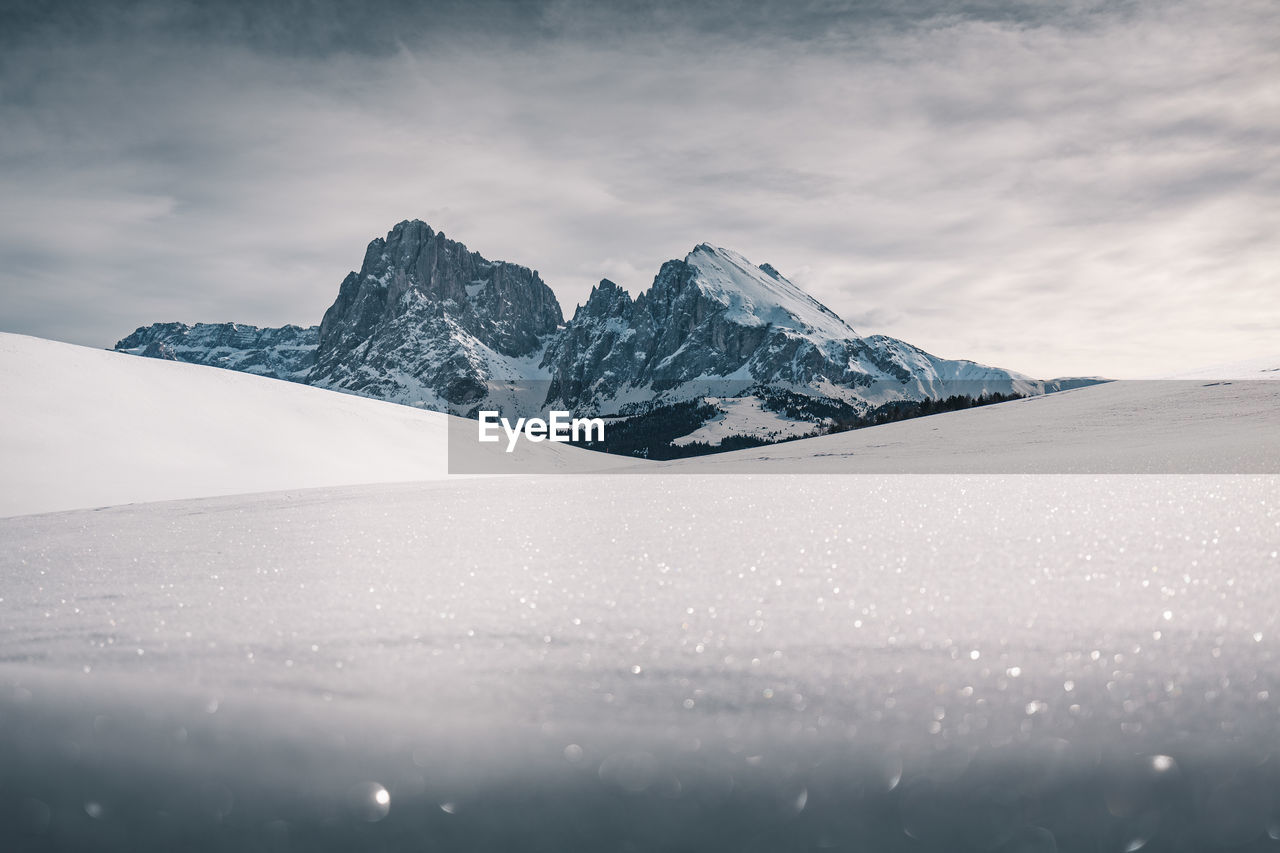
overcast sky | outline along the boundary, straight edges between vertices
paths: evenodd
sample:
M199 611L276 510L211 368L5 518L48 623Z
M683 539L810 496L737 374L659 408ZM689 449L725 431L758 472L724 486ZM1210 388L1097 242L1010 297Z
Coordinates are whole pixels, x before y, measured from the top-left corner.
M970 358L1044 377L1073 374L1143 376L1280 352L1280 13L1276 0L1119 2L947 2L928 0L632 3L614 8L591 2L324 3L0 3L0 328L102 347L151 321L237 321L262 325L316 324L370 241L404 218L420 218L481 254L538 268L569 314L602 276L639 293L664 262L706 240L772 264L865 333L890 333L945 357Z

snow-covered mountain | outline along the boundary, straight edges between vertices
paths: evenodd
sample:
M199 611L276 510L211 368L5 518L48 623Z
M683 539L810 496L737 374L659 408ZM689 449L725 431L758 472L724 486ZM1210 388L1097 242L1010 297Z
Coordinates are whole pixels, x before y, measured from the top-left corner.
M756 266L735 252L701 243L682 261L665 262L650 289L634 300L616 284L603 280L549 348L544 363L552 375L550 398L578 408L610 410L635 400L686 399L711 393L732 398L782 392L842 403L857 410L895 399L934 399L960 394L975 396L985 393L1039 394L1057 388L1011 371L966 361L941 359L901 341L883 336L861 337L848 324L767 264Z
M279 328L266 328L234 323L207 324L159 323L141 328L115 345L115 350L149 357L226 368L257 375L305 383L313 368L319 328L315 326L306 328L290 325Z
M361 269L348 275L318 328L261 329L234 325L158 324L140 329L116 345L116 350L236 369L460 415L495 407L524 414L559 406L582 414L651 415L673 405L698 404L666 422L674 437L691 436L711 420L725 421L732 409L737 433L757 440L819 432L835 420L855 418L886 404L988 394L1035 395L1067 386L968 361L942 359L899 340L879 335L864 337L768 264L757 266L735 252L701 243L683 259L664 263L649 290L634 298L613 282L604 279L566 324L552 290L528 267L488 260L419 221L404 221L368 246ZM720 444L725 430L711 429L705 443Z

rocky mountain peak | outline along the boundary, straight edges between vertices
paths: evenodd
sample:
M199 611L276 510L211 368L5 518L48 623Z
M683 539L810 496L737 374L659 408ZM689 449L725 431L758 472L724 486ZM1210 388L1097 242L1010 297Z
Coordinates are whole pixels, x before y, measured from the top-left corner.
M409 311L421 311L425 305L433 315L454 317L462 326L509 355L526 355L538 349L543 336L554 331L563 321L558 301L536 272L515 264L489 261L419 220L399 222L385 237L373 240L367 248L361 270L349 274L340 287L338 296L321 323L319 357L323 363L329 350L368 339L374 331Z
M761 382L807 383L816 379L843 380L851 357L863 348L860 338L842 320L772 269L759 268L738 253L700 242L684 259L664 262L650 289L633 300L612 282L602 282L547 353L543 366L553 374L552 396L569 404L588 407L629 396L628 388L647 387L663 392L711 380L728 393Z
M694 278L703 294L725 308L726 319L744 326L766 325L806 334L815 334L835 341L858 337L855 331L832 311L780 274L772 267L756 266L739 253L701 243L686 257L685 262L696 270Z
M535 271L517 264L488 260L419 220L398 222L385 237L370 241L360 271L350 273L341 284L337 299L325 314L320 327L315 366L310 379L315 384L432 406L443 400L457 406L483 395L483 386L489 379L511 379L528 369L515 362L539 357L548 339L563 322L559 302Z
M628 314L634 303L628 292L617 284L608 279L602 279L598 285L593 288L586 302L577 309L571 322L578 322L587 318L601 318Z

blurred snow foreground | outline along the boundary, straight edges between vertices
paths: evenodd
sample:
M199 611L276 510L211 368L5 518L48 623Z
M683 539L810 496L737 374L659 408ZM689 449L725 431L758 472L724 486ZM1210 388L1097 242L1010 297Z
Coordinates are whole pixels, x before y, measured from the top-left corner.
M136 385L95 365L126 357L1 336L6 518L0 525L0 848L22 850L1115 850L1266 850L1280 840L1280 599L1280 480L1267 465L1264 392L1198 399L1237 402L1253 466L1202 475L800 474L463 478L445 477L442 451L421 439L442 417L217 370L130 359ZM894 430L923 420L826 438L877 443L819 458L830 471L907 440ZM1032 409L1021 402L927 419L933 428L975 431L964 419ZM31 515L40 509L178 497L187 488L221 496ZM331 480L291 481L302 458ZM1111 385L1054 396L1096 401ZM748 452L802 452L802 442Z

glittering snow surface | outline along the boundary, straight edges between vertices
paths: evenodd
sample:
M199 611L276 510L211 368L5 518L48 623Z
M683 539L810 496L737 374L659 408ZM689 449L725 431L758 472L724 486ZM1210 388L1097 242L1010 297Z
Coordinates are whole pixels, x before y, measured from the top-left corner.
M0 519L0 834L11 849L402 850L742 850L1009 851L1266 850L1280 837L1280 601L1280 478L1273 476L686 475L676 476L507 477L303 490Z
M1277 660L1280 491L1271 477L577 477L572 488L550 488L545 477L407 485L160 504L2 520L2 630L3 807L62 840L220 838L226 847L282 835L302 850L368 844L414 847L423 836L457 849L806 849L993 849L1025 839L1055 839L1056 849L1119 849L1146 839L1157 848L1210 849L1267 838L1280 789Z

